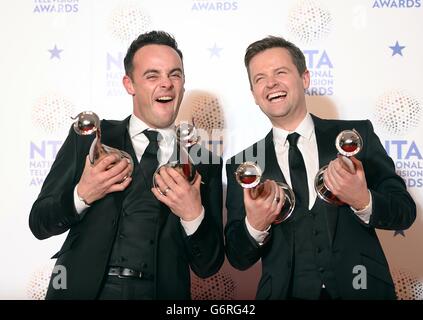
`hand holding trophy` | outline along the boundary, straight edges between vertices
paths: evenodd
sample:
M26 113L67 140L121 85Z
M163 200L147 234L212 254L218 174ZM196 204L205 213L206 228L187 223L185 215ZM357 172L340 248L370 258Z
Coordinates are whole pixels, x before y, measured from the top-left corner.
M108 146L101 143L101 138L100 121L98 116L93 112L89 111L85 111L78 114L73 120L76 120L73 125L74 131L79 135L92 135L95 131L96 136L90 148L89 155L89 159L92 165L94 165L101 159L106 155L114 153L118 155L121 159L125 158L131 166L129 177L132 174L134 165L132 157L124 151L113 148Z
M196 128L192 125L185 122L178 125L175 130L176 137L176 141L178 145L178 160L172 160L165 164L158 167L155 172L153 176L153 186L162 194L166 195L166 190L160 190L160 189L156 181L156 177L162 167L168 167L173 168L181 174L189 183L193 183L195 179L197 172L189 154L188 148L196 144L199 140Z
M335 144L338 151L341 156L340 158L344 161L345 166L350 173L354 174L356 170L354 164L349 158L350 157L354 156L361 151L363 144L362 138L356 130L352 129L353 130L345 130L339 133L335 140ZM330 204L337 205L344 205L344 202L338 199L329 189L325 184L324 179L324 173L328 166L328 164L319 170L316 176L315 181L315 189L319 197L326 202Z
M263 183L260 182L262 174L261 168L256 164L252 162L245 162L239 165L235 173L236 179L239 184L244 188L251 189L252 198L256 198L259 197L263 190ZM272 224L278 224L284 221L290 217L294 209L295 205L295 195L291 188L287 184L280 182L275 182L282 190L285 198L280 200L284 202L281 211L276 219Z

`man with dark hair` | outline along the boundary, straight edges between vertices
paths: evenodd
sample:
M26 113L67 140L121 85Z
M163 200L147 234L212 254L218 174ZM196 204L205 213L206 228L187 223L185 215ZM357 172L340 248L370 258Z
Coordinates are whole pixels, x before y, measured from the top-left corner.
M68 235L60 251L53 257L57 259L56 265L64 267L67 287L55 286L53 273L47 294L47 299L190 299L190 267L199 277L208 277L217 272L222 264L224 257L221 211L222 207L221 160L202 148L203 156L199 159L208 159L209 163L196 163L197 175L191 184L174 168L162 168L156 178L160 191L152 187L153 173L159 164L164 164L173 156L178 148L175 142L174 124L184 93L184 73L182 55L174 38L165 32L153 31L141 35L130 45L124 62L126 73L122 84L133 99L133 114L122 121L101 121L102 143L127 152L134 161L133 173L128 161L113 154L106 155L92 166L87 155L93 138L89 136L79 136L71 129L31 210L29 221L31 230L37 238L42 239L69 231Z
M229 160L227 166L228 183L226 207L229 213L225 230L227 256L232 265L243 271L262 259L262 274L257 291L257 299L395 299L395 291L389 268L375 229L404 230L411 226L416 216L416 205L406 189L404 181L396 174L393 162L384 149L374 131L370 121L323 120L307 112L305 92L311 82L303 53L293 44L280 37L269 36L250 45L247 49L245 58L251 89L255 102L271 121L273 128L265 138ZM250 161L252 156L264 163L262 179L264 192L257 196L252 194L250 189L242 189L235 179L234 173L241 161ZM358 131L363 140L362 150L351 158L355 170L351 170L338 154L334 141L340 132L348 129ZM281 223L274 223L278 217L284 202L284 193L275 181L284 182L292 187L296 199L295 208L291 216ZM314 181L317 173L325 164L324 185L345 205L337 206L324 202L315 192ZM257 154L261 145L265 146L263 154Z

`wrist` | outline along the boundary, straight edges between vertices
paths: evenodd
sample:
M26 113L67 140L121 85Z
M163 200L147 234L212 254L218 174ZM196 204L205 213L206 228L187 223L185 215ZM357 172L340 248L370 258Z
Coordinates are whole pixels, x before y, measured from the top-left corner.
M79 193L78 188L78 187L77 185L76 194L79 200L85 204L87 206L91 206L91 202L90 204L89 201L87 201L86 197L85 197Z
M367 209L368 209L371 203L370 198L370 192L368 191L369 192L365 195L367 196L365 201L359 202L351 206L357 211L363 211Z

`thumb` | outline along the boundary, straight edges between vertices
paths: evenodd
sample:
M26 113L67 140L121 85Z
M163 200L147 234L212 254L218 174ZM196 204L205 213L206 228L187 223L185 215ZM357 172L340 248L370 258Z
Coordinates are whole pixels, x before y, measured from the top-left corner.
M90 158L89 160L89 155L87 155L85 161L84 169L90 168L92 166L91 163Z
M250 189L248 188L243 188L244 200L250 201L252 200L250 192Z
M353 156L354 157L350 157L350 159L353 163L356 169L356 170L363 171L363 167L362 162Z
M196 189L200 189L201 182L202 178L200 174L197 171L193 185Z

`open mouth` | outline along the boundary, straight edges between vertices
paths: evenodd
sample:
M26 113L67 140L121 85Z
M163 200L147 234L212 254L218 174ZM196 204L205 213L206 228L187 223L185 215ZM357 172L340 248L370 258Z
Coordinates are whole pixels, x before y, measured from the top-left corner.
M287 92L281 91L279 92L270 93L267 97L267 99L271 102L280 101L287 97Z
M168 103L174 100L174 98L170 96L163 96L156 98L155 101L161 103L166 104L164 103Z

